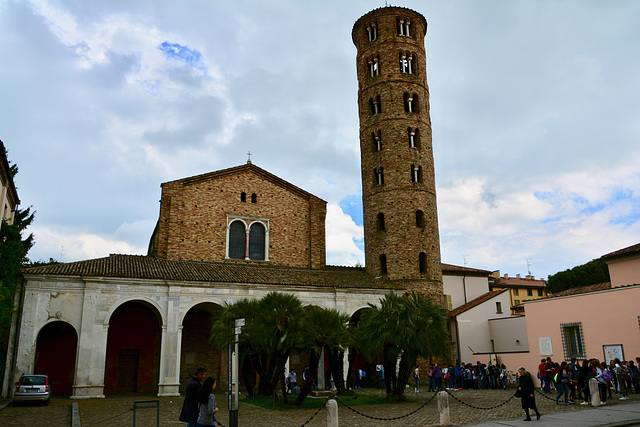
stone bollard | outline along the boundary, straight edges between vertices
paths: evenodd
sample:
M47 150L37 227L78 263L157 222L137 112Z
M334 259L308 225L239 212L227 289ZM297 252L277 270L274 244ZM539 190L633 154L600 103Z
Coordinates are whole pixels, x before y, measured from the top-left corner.
M590 399L591 406L600 406L601 404L600 392L599 385L597 379L593 378L592 377L589 381L589 385Z
M327 427L339 427L338 418L338 407L336 399L329 399L326 405L327 423Z
M448 398L448 393L445 391L440 391L437 395L438 409L440 416L440 425L446 426L451 424L450 411L449 403Z

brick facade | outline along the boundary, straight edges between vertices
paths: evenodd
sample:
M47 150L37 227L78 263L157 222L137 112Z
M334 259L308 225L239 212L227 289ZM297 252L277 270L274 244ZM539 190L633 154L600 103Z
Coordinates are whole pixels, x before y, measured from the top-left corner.
M149 247L149 255L176 260L215 261L250 263L268 263L285 266L315 268L325 267L325 228L326 202L250 163L241 166L169 182L162 184L160 216ZM247 223L258 220L267 225L268 245L268 256L266 261L234 260L227 258L227 227L233 218L241 218ZM245 201L241 197L241 193L245 193Z
M366 268L369 274L400 282L407 288L425 293L440 300L442 293L442 281L430 117L429 112L429 91L426 79L426 55L424 45L427 26L425 18L415 11L398 7L384 7L370 12L359 19L353 26L352 37L357 49L358 101L359 106Z

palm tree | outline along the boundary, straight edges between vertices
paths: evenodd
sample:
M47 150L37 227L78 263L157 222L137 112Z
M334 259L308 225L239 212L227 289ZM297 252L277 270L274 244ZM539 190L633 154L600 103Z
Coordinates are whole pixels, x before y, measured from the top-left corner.
M245 323L240 338L240 362L244 372L243 379L249 393L253 395L253 381L250 374L253 369L261 378L259 393L272 396L275 404L277 400L276 386L280 383L285 403L288 403L284 378L284 367L292 349L299 347L300 339L303 328L305 314L301 303L298 298L290 294L271 292L261 299L252 301L244 299L233 304L228 304L214 316L210 341L223 349L229 342L230 319L245 318Z
M382 351L384 359L385 372L389 379L386 383L388 397L393 396L400 400L404 399L404 390L418 358L447 357L449 337L447 326L446 310L421 294L412 292L401 296L389 292L380 302L380 306L369 304L371 310L365 310L357 328L358 344L367 360L371 360ZM396 374L396 362L399 358L399 371Z
M336 310L323 308L318 306L309 306L306 310L306 316L303 331L301 337L301 349L309 352L309 364L306 377L302 389L295 402L296 405L300 405L307 396L310 391L317 374L319 359L323 349L330 356L334 350L343 351L346 346L348 346L350 338L347 328L349 317L340 313ZM336 365L338 363L330 358L330 374L337 378ZM338 388L338 393L342 394L342 389Z
M251 362L252 341L253 331L252 327L255 323L253 320L258 310L259 302L256 300L243 299L233 304L225 304L221 310L218 310L213 314L210 341L213 344L222 349L227 348L230 342L232 323L234 319L244 318L246 323L242 330L240 337L239 350L239 362L242 369L240 371L246 389L249 396L254 396L254 380L256 371Z
M260 300L254 327L252 341L256 352L252 353L252 363L263 380L267 382L268 391L277 402L276 385L280 382L284 402L288 404L284 373L286 363L292 350L299 346L304 323L305 312L299 299L295 295L275 292L271 292ZM263 353L267 357L259 358L259 352Z

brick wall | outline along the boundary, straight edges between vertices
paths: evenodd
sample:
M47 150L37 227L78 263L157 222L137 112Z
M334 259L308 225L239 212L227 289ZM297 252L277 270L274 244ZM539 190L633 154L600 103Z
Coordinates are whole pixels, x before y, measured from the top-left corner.
M325 242L325 226L326 202L251 164L162 184L162 195L159 221L151 242L157 256L170 259L259 263L263 261L226 260L227 215L264 219L269 225L269 262L276 265L319 268L324 266L326 257ZM241 201L241 192L246 193L246 201ZM252 203L252 194L256 195L256 203Z

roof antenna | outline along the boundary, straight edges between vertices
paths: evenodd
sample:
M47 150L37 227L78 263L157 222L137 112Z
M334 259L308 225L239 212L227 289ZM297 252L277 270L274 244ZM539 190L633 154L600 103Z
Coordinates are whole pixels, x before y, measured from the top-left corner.
M531 272L530 267L531 265L529 260L528 258L526 259L528 271L528 275L531 276Z
M249 150L247 153L248 157L247 164L251 164L252 163L251 160L251 153Z

